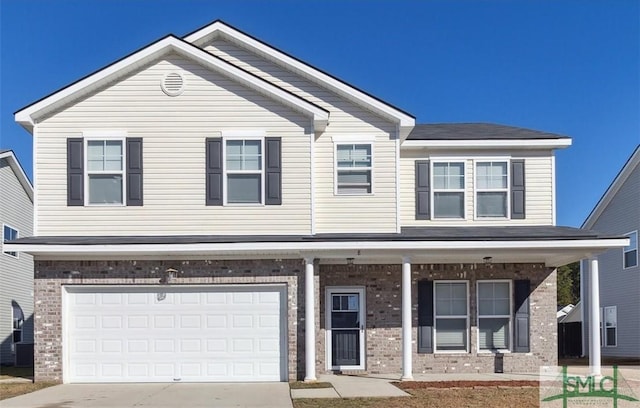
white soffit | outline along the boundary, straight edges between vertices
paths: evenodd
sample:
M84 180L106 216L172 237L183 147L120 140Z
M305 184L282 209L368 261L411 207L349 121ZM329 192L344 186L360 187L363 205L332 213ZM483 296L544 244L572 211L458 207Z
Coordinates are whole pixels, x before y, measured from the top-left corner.
M467 149L471 150L475 149L498 148L536 149L560 149L568 147L572 144L571 138L563 138L561 139L503 139L463 140L407 140L402 143L402 148L415 149L423 148L436 149L448 149L452 148L459 149Z
M266 257L287 258L299 258L309 256L321 259L339 257L343 259L360 256L354 255L361 251L363 259L387 258L392 259L406 256L431 260L435 263L458 259L454 262L482 262L483 257L492 256L495 262L523 263L544 261L548 266L559 266L615 248L627 246L630 241L625 238L613 239L492 241L350 241L308 242L252 242L230 243L154 244L99 244L94 245L18 244L5 244L5 250L30 253L41 259L62 259L71 255L85 259L95 258L100 259L114 256L120 259L154 259L177 256L198 259L215 259L220 256L229 259L262 259Z
M295 110L313 118L315 131L323 131L326 127L329 117L328 111L251 74L184 41L173 36L168 36L90 75L15 113L15 120L29 131L39 118L87 94L168 53L174 52L182 56L196 61L206 67L227 76L248 87L262 94L272 98Z
M216 21L211 24L184 37L184 40L200 47L209 40L218 36L236 43L255 52L260 55L333 91L353 102L370 110L398 124L402 138L406 137L415 125L414 117L327 74L234 28L220 21Z

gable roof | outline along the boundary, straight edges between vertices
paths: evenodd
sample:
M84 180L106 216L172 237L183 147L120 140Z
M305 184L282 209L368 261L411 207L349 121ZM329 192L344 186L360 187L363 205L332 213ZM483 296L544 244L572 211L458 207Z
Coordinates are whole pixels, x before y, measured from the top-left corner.
M416 125L403 144L403 147L421 147L440 148L461 147L474 148L497 147L540 148L563 148L571 145L571 139L566 136L524 128L490 123L438 123L436 124L420 124Z
M313 118L315 130L323 131L328 122L329 115L328 111L302 98L232 64L172 35L168 35L89 75L15 112L15 120L28 130L31 131L36 119L75 100L84 96L104 85L121 77L145 64L171 52L196 61L209 68L225 75L262 94L277 100L295 110Z
M398 124L400 128L400 134L404 140L415 124L414 116L342 80L301 60L286 53L220 20L216 20L211 23L184 36L185 41L192 43L199 47L213 38L220 37L231 41L251 50L256 53L307 78L328 88L351 101L372 111Z
M591 212L587 217L582 225L582 228L592 228L602 213L632 173L638 166L640 163L640 145L638 145L633 152L614 179Z
M16 177L22 186L32 203L33 203L33 187L29 179L23 169L17 158L12 150L0 149L0 159L6 159L13 171Z

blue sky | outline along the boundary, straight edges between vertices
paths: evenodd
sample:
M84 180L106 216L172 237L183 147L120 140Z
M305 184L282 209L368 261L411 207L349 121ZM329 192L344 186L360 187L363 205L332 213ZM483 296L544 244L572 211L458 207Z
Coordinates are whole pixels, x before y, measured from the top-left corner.
M558 133L573 137L573 147L557 152L557 224L579 227L640 140L640 2L634 0L604 1L561 0L509 1L298 1L91 0L0 0L0 148L12 148L31 177L31 136L13 121L13 112L167 34L184 35L218 18L415 115L419 123L460 122L493 122Z

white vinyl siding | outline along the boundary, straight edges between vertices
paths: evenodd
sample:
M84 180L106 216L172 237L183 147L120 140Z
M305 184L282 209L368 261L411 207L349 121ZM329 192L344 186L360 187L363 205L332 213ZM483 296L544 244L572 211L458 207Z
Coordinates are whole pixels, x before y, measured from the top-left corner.
M2 339L11 339L13 334L11 314L12 310L12 301L16 302L23 312L25 319L21 334L23 343L33 343L33 279L34 269L32 256L24 253L18 253L16 257L0 253L0 310L2 314L0 321L0 335ZM7 159L0 159L0 222L1 229L5 224L18 231L19 238L31 236L33 232L33 205L22 185L17 178ZM14 356L12 352L11 341L3 341L0 345L0 363L14 364Z
M240 85L231 79L177 56L170 56L139 71L48 118L39 124L36 147L39 162L37 178L39 182L37 197L39 206L38 217L40 235L101 235L107 230L113 235L196 234L256 234L277 232L283 234L308 234L311 229L310 156L310 119L289 109L278 102ZM86 130L96 131L103 129L127 131L127 137L143 137L144 207L67 207L66 191L66 137L81 137ZM238 130L267 136L282 137L282 206L205 206L205 139ZM176 71L185 76L185 91L175 98L165 95L160 86L164 74Z
M443 226L488 225L502 226L511 225L553 225L552 162L552 152L520 152L516 155L510 156L510 160L525 159L525 177L526 191L525 208L526 218L515 220L496 218L475 218L475 191L474 187L475 175L474 161L478 162L487 161L497 161L494 157L504 153L497 151L478 152L472 151L451 151L439 152L437 156L431 156L423 152L412 150L401 150L400 171L400 200L401 226ZM465 158L465 197L465 219L447 219L415 220L415 160L423 160L442 161L439 156L453 156Z
M396 125L306 78L247 50L229 42L219 39L215 39L203 47L209 52L232 63L329 111L331 116L326 130L315 141L314 149L315 159L315 213L317 233L361 232L393 232L397 231L396 212L396 144L394 139L397 133ZM346 135L353 137L361 136L374 139L375 161L372 177L374 181L373 193L367 196L357 195L336 195L335 190L335 147L331 137Z
M624 268L623 249L615 248L598 255L600 279L600 306L616 305L616 318L621 323L616 328L616 347L603 347L601 351L602 356L621 357L636 356L640 355L640 343L637 338L640 331L640 297L637 292L640 287L640 264L634 267ZM613 195L597 217L583 227L611 236L625 236L631 232L640 230L640 207L638 200L640 193L640 165L630 163L628 176L618 187ZM583 292L588 294L590 289L588 279L585 279ZM583 310L589 310L588 298L583 298L582 303ZM588 261L582 261L583 271L588 271ZM585 322L585 334L589 331L588 322Z

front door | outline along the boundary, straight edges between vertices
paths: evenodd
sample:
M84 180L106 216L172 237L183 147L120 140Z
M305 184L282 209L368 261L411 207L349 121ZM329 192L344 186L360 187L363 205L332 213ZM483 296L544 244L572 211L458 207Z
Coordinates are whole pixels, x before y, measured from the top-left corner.
M327 297L326 301L328 360L329 369L335 370L356 369L364 369L364 345L365 315L364 288L360 287L342 287L340 288L327 288Z

